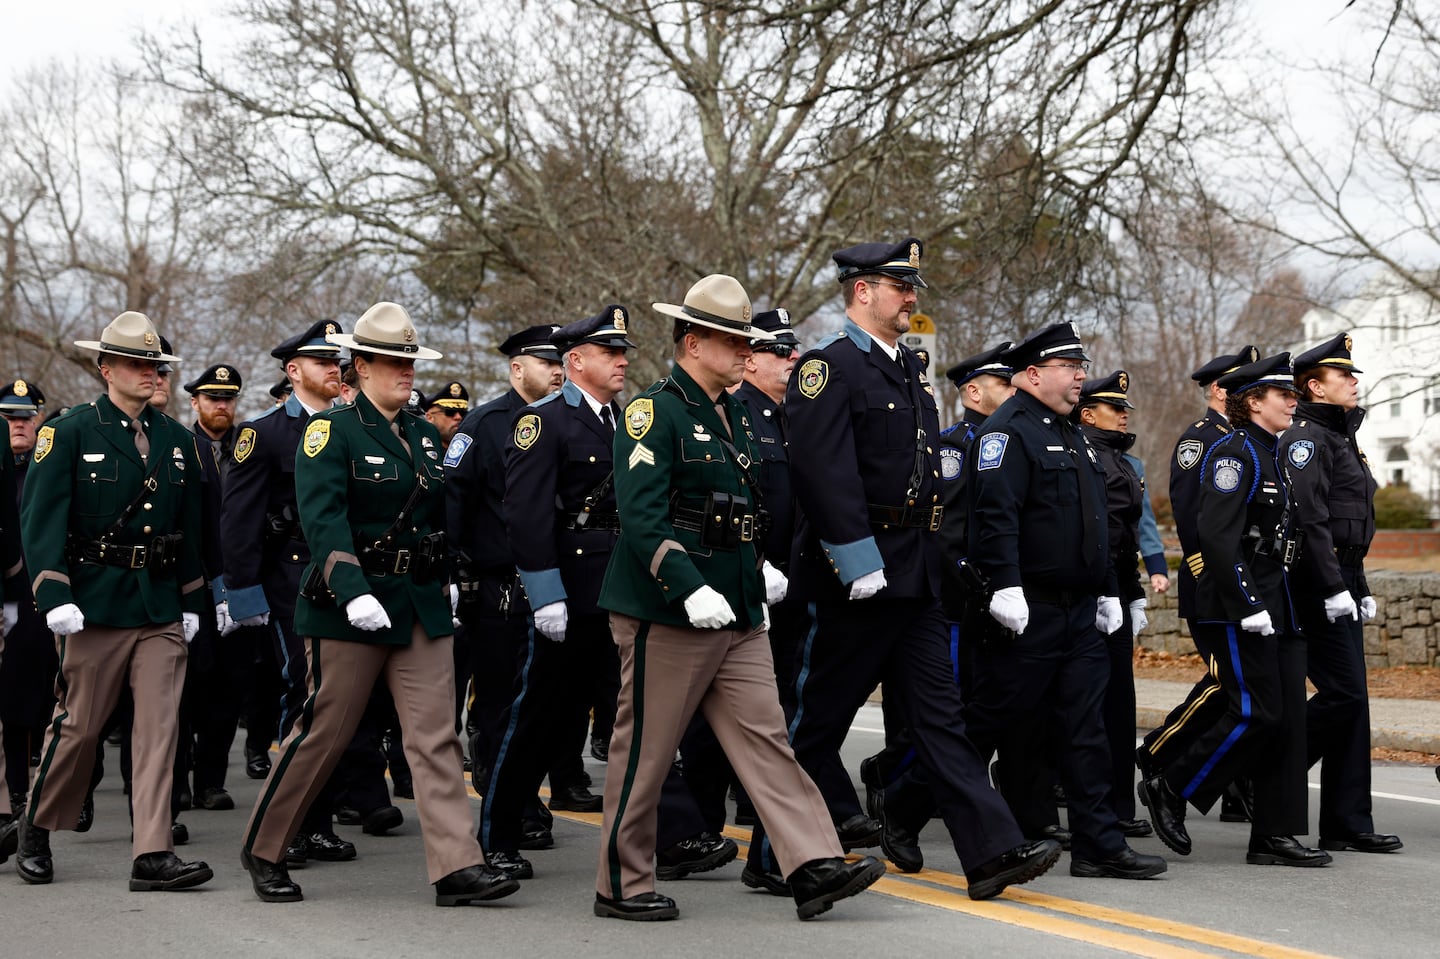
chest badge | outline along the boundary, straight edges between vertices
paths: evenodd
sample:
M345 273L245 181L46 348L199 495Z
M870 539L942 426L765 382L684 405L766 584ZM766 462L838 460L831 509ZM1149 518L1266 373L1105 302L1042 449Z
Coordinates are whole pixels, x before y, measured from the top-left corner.
M827 385L829 372L828 365L824 360L816 359L809 359L802 365L799 372L798 385L800 394L808 399L816 399Z
M540 418L534 414L526 414L517 421L513 439L515 445L520 451L525 451L532 447L541 433L542 425Z
M1194 438L1181 441L1176 452L1176 461L1182 470L1188 470L1194 467L1200 460L1203 453L1203 442Z
M306 456L314 459L327 445L331 435L331 422L327 419L319 419L307 423L302 444L302 448Z
M642 397L634 400L627 407L625 413L625 423L627 435L636 440L641 440L654 423L654 408L653 399Z
M1221 457L1215 463L1213 469L1213 484L1216 490L1223 493L1230 493L1239 488L1242 475L1242 466L1241 461L1233 457Z
M1312 459L1314 454L1314 442L1310 440L1298 440L1289 446L1288 457L1289 463L1297 469L1304 469Z

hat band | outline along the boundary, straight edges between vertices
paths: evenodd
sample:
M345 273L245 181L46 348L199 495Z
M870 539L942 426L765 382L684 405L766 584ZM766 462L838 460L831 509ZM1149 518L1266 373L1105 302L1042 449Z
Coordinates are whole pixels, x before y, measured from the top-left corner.
M240 387L234 385L202 384L195 388L195 392L213 392L236 393L240 392Z
M1128 395L1124 393L1108 392L1097 392L1089 394L1086 398L1095 399L1109 399L1128 400Z
M1291 375L1278 373L1267 375L1236 389L1231 389L1226 392L1237 394L1259 386L1275 386L1299 392Z
M1306 362L1305 367L1306 369L1317 366L1332 366L1348 368L1353 368L1354 365L1352 359L1337 357L1331 357Z
M429 406L433 407L437 406L453 410L464 411L469 409L468 401L461 399L441 399L430 402Z
M371 347L376 349L398 351L406 353L417 353L420 348L418 344L399 344L387 342L376 341L360 337L359 335L354 335L354 341L358 347Z
M682 312L689 317L704 322L714 323L740 333L751 333L752 325L743 321L734 320L694 308L688 305L682 305Z
M1059 352L1080 350L1083 354L1083 344L1077 340L1040 350L1038 354L1042 358Z
M102 339L100 343L102 351L117 353L139 358L154 360L158 361L159 357L163 355L162 350L140 350L129 347L121 346L108 343Z
M514 355L528 355L545 352L555 352L557 348L553 343L541 343L524 346Z

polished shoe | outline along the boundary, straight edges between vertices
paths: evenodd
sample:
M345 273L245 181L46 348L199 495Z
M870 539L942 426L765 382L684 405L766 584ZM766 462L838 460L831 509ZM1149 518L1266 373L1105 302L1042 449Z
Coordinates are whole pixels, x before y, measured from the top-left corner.
M733 840L706 832L656 852L656 878L660 880L677 880L692 874L710 871L732 862L738 855L738 846Z
M1324 850L1339 851L1352 851L1372 853L1388 853L1398 851L1404 847L1398 835L1370 833L1359 833L1349 837L1333 838L1321 837L1320 848Z
M362 821L362 829L365 834L376 836L384 835L403 824L404 820L403 812L393 805L385 805L365 814Z
M208 787L201 791L196 801L196 806L201 809L216 811L226 811L235 809L235 803L232 796L222 787Z
M413 784L413 780L409 778L392 779L392 794L395 798L399 798L413 800L415 796Z
M1143 744L1136 748L1135 757L1136 766L1140 773L1140 778L1144 780L1153 778L1161 774L1162 770L1157 760L1147 747Z
M190 837L187 826L183 823L177 822L173 822L171 828L173 845L179 846L188 844Z
M446 876L434 884L437 906L464 906L502 898L519 890L519 883L499 870L483 864L462 868Z
M247 747L245 751L245 773L248 778L257 780L264 779L269 775L272 764L268 752L253 750Z
M1252 821L1253 809L1253 787L1248 779L1240 778L1228 784L1221 800L1220 821L1234 823L1247 823Z
M5 862L18 850L18 841L19 819L12 815L0 825L0 865Z
M134 859L129 886L129 891L167 891L191 888L209 881L214 876L211 868L203 861L188 862L180 860L171 850L144 854Z
M593 784L593 780L589 774L582 768L576 779L576 784L583 787L588 790Z
M339 806L335 808L334 813L337 824L349 826L354 826L361 825L363 821L363 817L359 810L354 807L348 806Z
M1071 849L1073 838L1071 831L1067 828L1058 824L1051 824L1042 828L1038 837L1027 837L1033 841L1052 840L1059 843L1062 850L1067 851Z
M1071 877L1092 878L1148 879L1166 872L1168 865L1162 857L1137 853L1127 845L1121 852L1105 860L1094 861L1077 858L1072 854L1070 868Z
M884 817L880 847L886 858L902 873L914 873L920 871L924 864L923 853L918 844L918 836L893 821L893 817Z
M866 793L865 800L867 815L878 821L884 821L884 796L885 788L881 778L878 759L873 756L860 761L860 777Z
M182 786L176 796L176 805L179 811L187 811L193 809L193 797L191 792L186 786Z
M309 840L303 835L296 835L285 850L284 859L284 866L289 869L302 868L309 862Z
M88 832L94 824L95 810L93 791L86 794L82 807L73 830L80 833Z
M47 884L53 881L53 860L49 844L49 830L26 822L22 819L19 827L16 858L16 872L26 882L32 884Z
M521 826L521 838L518 845L521 850L541 850L553 848L554 842L552 830L541 821L534 819L523 819Z
M741 878L742 884L750 888L760 889L774 896L791 897L791 889L789 885L781 875L760 870L748 862L742 871Z
M600 812L603 808L603 797L594 795L584 786L574 785L554 790L548 803L549 808L553 811Z
M1138 798L1150 811L1155 831L1165 845L1180 855L1190 855L1192 843L1184 824L1186 810L1185 801L1175 794L1163 777L1158 776L1141 782L1137 787Z
M488 865L515 880L527 880L533 878L534 872L532 863L517 852L510 852L500 851L487 854L486 859Z
M673 899L655 892L646 892L623 899L611 899L596 893L593 909L595 916L637 921L649 921L672 920L678 918L679 911Z
M482 796L486 794L491 776L491 772L487 767L481 766L477 766L472 768L470 776L471 784L476 793Z
M1008 885L1022 884L1038 877L1050 869L1058 859L1062 851L1060 844L1054 840L1046 840L1022 843L992 860L966 872L967 890L970 899L979 901L993 898L1001 893Z
M266 902L294 902L303 900L301 888L291 880L285 864L272 863L254 856L247 851L241 850L241 861L251 878L254 891L258 898Z
M609 737L600 738L591 736L590 753L592 757L598 761L604 762L608 762L608 754L610 743Z
M349 861L356 858L357 852L354 844L329 832L317 832L304 836L308 846L308 858L312 860L331 862Z
M1257 837L1251 836L1246 858L1247 864L1262 865L1280 865L1300 867L1322 867L1333 861L1329 853L1319 849L1304 846L1291 836L1273 836Z
M787 879L800 919L809 919L828 911L834 902L857 894L871 885L885 874L886 868L883 862L871 856L866 856L852 863L838 857L813 860L794 871Z
M467 775L471 773L473 768L472 760L467 756L462 756L462 772Z
M862 813L858 813L835 825L837 834L843 849L847 852L855 848L874 847L880 844L883 827L880 822Z
M1146 819L1120 819L1117 824L1127 838L1144 838L1152 835L1154 831L1151 823Z

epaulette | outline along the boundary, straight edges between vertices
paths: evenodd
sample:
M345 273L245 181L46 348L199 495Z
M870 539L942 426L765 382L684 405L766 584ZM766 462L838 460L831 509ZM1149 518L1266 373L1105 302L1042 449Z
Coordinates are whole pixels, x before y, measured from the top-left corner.
M816 351L824 350L829 346L841 340L847 339L844 330L829 334L821 339L812 349Z
M533 402L529 406L533 408L538 408L552 402L561 397L561 391L557 390Z
M278 413L284 412L285 409L283 405L276 405L248 421L252 423L265 419ZM247 424L241 423L242 427Z

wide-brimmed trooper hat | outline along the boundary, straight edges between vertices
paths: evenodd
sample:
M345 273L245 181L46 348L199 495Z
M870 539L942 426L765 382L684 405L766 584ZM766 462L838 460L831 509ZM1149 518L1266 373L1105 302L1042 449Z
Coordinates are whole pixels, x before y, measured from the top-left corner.
M403 358L432 360L443 358L442 353L419 345L417 331L406 310L396 303L384 301L372 305L356 322L353 334L331 333L325 338L330 342L357 352L388 355Z
M774 340L776 335L753 324L750 298L738 280L730 275L713 274L704 277L695 283L686 294L683 305L652 303L652 308L658 312L688 323L742 336L755 341Z
M178 363L181 359L167 352L153 323L145 314L134 311L126 311L117 316L104 330L99 341L75 341L74 345L84 349L94 350L101 354L124 356L161 363Z

